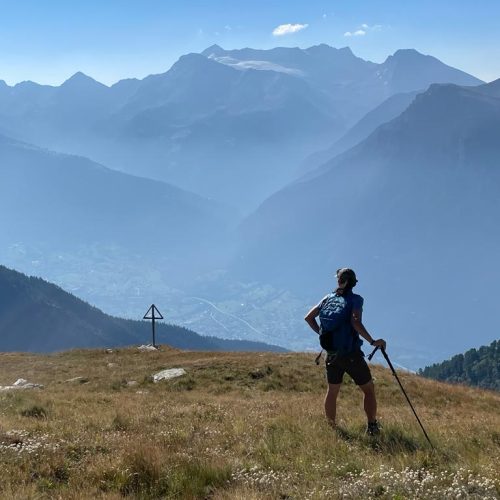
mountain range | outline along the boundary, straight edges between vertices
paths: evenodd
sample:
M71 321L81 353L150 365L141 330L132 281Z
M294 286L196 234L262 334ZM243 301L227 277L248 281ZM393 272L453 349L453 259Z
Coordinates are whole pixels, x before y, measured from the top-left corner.
M115 248L123 249L125 253L142 256L157 263L173 282L195 276L205 268L219 265L228 247L228 229L237 221L228 209L219 204L165 183L133 176L109 169L82 157L51 152L0 135L0 243L4 248L17 243L42 250L46 255L55 253L75 252L98 245L102 252Z
M371 109L394 94L426 89L432 83L455 83L461 85L476 85L482 83L478 79L461 71L446 65L434 57L424 55L413 49L400 49L379 65L355 56L349 47L339 49L322 44L305 49L280 47L269 50L244 49L227 51L216 45L205 50L203 54L217 61L239 69L256 69L277 71L303 78L314 88L321 89L331 100L335 108L341 112L348 127L353 124Z
M142 80L124 80L108 88L82 73L77 73L59 87L42 86L31 82L24 82L12 87L0 83L0 132L17 139L61 152L83 155L116 169L173 183L182 188L231 204L248 211L296 176L296 169L308 155L329 146L369 111L394 94L426 89L431 83L447 82L463 85L478 85L480 80L413 50L399 50L382 64L375 64L355 56L349 48L337 49L323 44L305 49L295 48L225 50L215 45L201 53L182 56L166 73L148 76Z
M353 147L366 138L381 125L390 121L400 115L411 103L421 91L411 91L413 92L399 93L391 96L365 115L333 144L325 150L316 152L304 159L301 170L308 171L320 166L336 156Z
M479 310L494 307L494 283L500 272L496 259L500 244L493 230L499 214L498 138L500 127L500 81L488 84L413 50L399 50L380 65L361 60L350 51L321 45L307 49L225 50L217 46L181 57L167 73L105 86L80 73L57 88L27 82L11 87L0 83L0 258L4 263L30 274L39 274L115 314L136 317L144 304L168 298L175 321L208 335L254 339L296 349L315 348L316 342L300 318L334 285L333 271L346 264L359 273L358 291L366 297L366 323L377 335L387 337L399 363L414 369L496 337Z
M500 172L498 168L500 117L500 101L497 82L476 87L462 87L454 85L432 85L428 91L419 95L400 116L380 126L366 139L275 194L241 225L240 247L235 265L241 279L265 280L309 297L312 304L334 285L333 270L347 264L359 272L359 292L367 296L366 309L376 335L386 335L397 345L403 340L418 349L424 346L435 354L448 350L451 337L455 349L467 349L480 339L490 342L497 334L481 311L495 308L495 284L500 276L500 239L493 229L500 214Z

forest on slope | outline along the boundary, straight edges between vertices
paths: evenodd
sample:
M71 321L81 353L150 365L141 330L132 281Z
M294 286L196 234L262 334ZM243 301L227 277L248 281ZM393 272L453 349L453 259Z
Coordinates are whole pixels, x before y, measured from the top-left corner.
M455 355L451 359L425 367L419 371L419 374L425 377L447 382L460 383L492 389L500 391L500 340L495 340L488 346L482 346L478 349L471 349L462 354Z
M114 347L142 343L150 339L150 326L145 322L124 319L108 315L59 287L40 278L28 276L0 265L0 351L13 351L50 352L65 349L91 347ZM284 351L283 348L246 340L224 339L211 336L203 336L189 329L171 324L159 323L157 327L157 341L175 348L208 351Z

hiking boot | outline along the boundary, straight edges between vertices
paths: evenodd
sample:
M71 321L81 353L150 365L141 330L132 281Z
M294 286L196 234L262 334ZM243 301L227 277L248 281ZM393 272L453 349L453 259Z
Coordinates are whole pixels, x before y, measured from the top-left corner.
M380 434L380 428L379 424L377 420L373 421L375 422L368 422L366 433L369 436L375 436Z

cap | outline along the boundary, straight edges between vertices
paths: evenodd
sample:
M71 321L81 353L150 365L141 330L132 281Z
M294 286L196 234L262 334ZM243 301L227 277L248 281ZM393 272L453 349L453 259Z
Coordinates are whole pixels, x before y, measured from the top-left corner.
M358 281L355 273L352 269L348 268L341 268L336 271L336 276L339 281L344 281L346 278L349 284L349 285L354 286Z

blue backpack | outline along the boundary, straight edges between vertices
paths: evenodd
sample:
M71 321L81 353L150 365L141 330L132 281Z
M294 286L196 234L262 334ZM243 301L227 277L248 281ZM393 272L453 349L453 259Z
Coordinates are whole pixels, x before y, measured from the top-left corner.
M351 324L352 308L353 310L352 298L349 294L345 296L330 293L324 300L320 307L319 317L320 323L320 334L319 339L321 347L328 352L336 352L341 355L348 354L354 350L354 346L355 338Z

